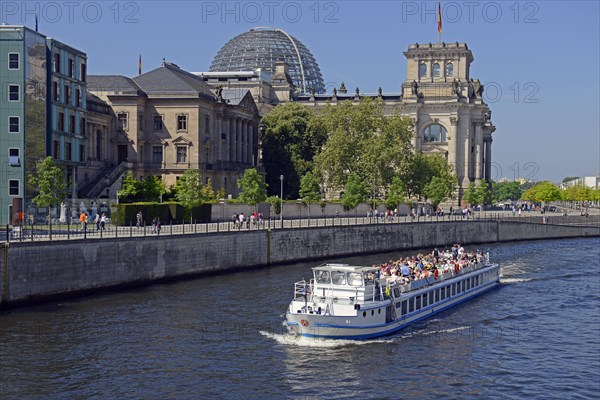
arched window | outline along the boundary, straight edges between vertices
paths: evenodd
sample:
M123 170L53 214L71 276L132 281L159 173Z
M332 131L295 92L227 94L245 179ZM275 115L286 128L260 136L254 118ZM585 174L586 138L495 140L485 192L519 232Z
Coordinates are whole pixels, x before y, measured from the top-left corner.
M452 77L453 75L453 64L450 62L446 64L446 76L448 77Z
M437 124L433 124L424 129L423 141L426 143L429 142L446 142L446 136L447 130L441 125Z
M419 77L425 77L427 74L427 68L426 64L422 63L421 63L419 67Z
M440 75L440 65L439 63L435 63L432 68L432 73L433 77L439 77Z

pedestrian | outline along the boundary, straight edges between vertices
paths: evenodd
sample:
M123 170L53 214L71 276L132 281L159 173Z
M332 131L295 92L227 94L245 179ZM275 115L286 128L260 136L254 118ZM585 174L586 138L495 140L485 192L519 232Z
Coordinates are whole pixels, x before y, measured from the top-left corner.
M96 224L97 231L101 230L100 229L100 216L97 212L94 219L95 226Z
M105 213L102 213L102 215L100 219L100 228L101 230L105 230L105 225L107 221L107 218Z
M143 218L141 210L137 213L136 218L136 227L138 228L142 227L143 222Z
M263 227L263 221L264 217L262 212L259 212L258 215L258 223L259 229L262 225Z
M157 217L153 218L152 222L152 226L151 233L156 233L157 222L157 218L155 218Z
M84 231L86 227L87 223L87 215L86 213L82 211L80 215L79 219L81 226L81 231Z
M157 217L156 220L156 231L157 235L159 235L161 230L161 222L159 217Z
M233 226L234 230L238 225L239 220L239 216L238 214L234 214L232 216Z

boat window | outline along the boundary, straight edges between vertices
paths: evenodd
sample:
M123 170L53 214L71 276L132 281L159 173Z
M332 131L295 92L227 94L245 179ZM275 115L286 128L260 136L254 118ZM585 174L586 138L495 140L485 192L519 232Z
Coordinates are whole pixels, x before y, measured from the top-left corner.
M427 294L424 294L423 297L423 307L426 307L428 303L427 300L428 302L428 298Z
M416 296L416 308L415 306L416 310L422 309L421 308L421 296L419 295L420 296Z
M465 290L469 290L471 286L471 281L472 277L471 279L467 279L466 283L466 287Z
M402 306L401 315L403 315L407 314L407 301L405 300L403 301L402 302Z
M371 285L375 283L376 274L375 271L370 271L365 274L365 285Z
M433 304L434 302L434 292L432 291L430 292L429 293L429 304Z
M475 285L478 286L479 284L479 276L476 276L475 279Z
M453 297L456 293L456 284L452 284L452 295Z
M409 299L409 312L413 312L414 310L414 298L410 298L412 299Z
M399 288L394 288L394 297L398 298L399 296L400 298L400 292Z
M440 300L440 291L438 288L435 292L435 302L439 302Z
M345 285L346 283L346 276L344 272L337 271L333 271L331 275L332 275L332 280L333 284L338 285Z
M330 276L330 272L328 271L319 270L315 271L315 277L316 283L323 284L327 284L331 283Z
M396 304L396 308L400 308L401 306L401 302L397 302Z
M363 311L363 317L366 317L366 311Z
M349 285L354 286L362 286L363 282L362 281L362 275L361 273L353 272L349 272L347 275L347 280Z
M458 294L462 292L462 289L464 281L460 281L456 283L457 288L456 289L456 293Z
M445 288L442 288L441 291L441 295L440 299L443 300L444 300L446 296L446 292Z

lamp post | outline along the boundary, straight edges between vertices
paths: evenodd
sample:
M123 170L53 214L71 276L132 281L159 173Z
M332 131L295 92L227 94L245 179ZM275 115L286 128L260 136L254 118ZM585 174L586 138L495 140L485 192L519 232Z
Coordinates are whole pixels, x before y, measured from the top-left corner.
M281 193L280 202L280 219L282 229L283 227L283 187L284 175L280 175L281 189L280 195Z

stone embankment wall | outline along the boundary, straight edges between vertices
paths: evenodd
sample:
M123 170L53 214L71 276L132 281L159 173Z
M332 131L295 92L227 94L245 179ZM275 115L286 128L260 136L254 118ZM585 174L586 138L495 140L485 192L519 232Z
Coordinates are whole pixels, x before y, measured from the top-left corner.
M451 245L453 243L472 244L522 240L600 236L600 226L571 226L508 221L491 221L451 222L437 223L387 224L251 231L172 236L71 241L0 243L0 305L6 306L25 301L33 301L107 288L132 285L207 273L224 272L276 264L363 254Z

